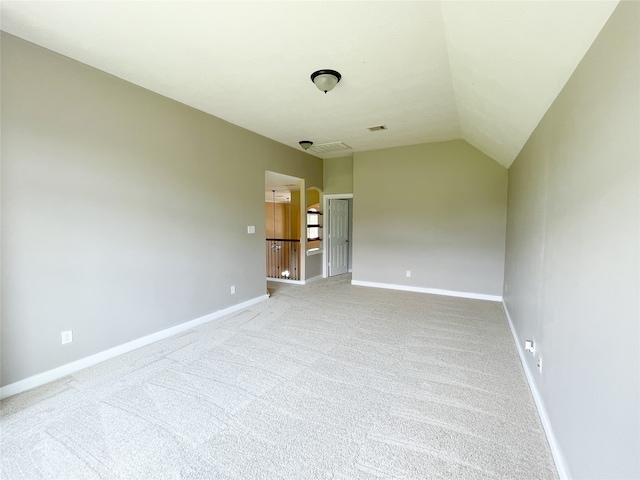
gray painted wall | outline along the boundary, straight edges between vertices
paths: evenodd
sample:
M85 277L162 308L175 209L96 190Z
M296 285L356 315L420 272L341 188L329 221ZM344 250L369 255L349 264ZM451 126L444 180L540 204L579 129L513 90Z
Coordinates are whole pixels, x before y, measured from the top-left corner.
M326 159L324 159L323 163L324 175L323 173L325 187L324 194L338 194L353 193L353 156Z
M322 276L322 254L316 254L314 255L308 255L306 259L306 263L305 278L307 280Z
M265 169L304 178L307 186L322 188L322 161L9 35L2 34L2 305L2 386L138 338L199 317L266 293L264 183ZM60 331L73 328L74 342L61 347ZM256 225L256 235L246 234L247 225ZM230 285L237 286L237 294L230 295Z
M462 140L456 140L356 153L354 157L353 185L354 189L354 227L353 280L501 296L503 283L507 187L507 169ZM411 270L411 278L406 277L406 270Z
M509 186L505 301L520 339L534 339L543 362L542 374L537 372L533 355L526 356L569 470L573 478L640 478L640 434L639 253L640 69L640 3L622 1L510 169Z

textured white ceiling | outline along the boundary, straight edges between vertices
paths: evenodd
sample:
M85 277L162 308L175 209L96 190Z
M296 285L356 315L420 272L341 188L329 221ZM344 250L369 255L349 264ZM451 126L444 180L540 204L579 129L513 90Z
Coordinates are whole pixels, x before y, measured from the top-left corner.
M596 37L618 2L580 1L508 1L444 2L442 8L445 25L451 72L462 138L505 166L509 167Z
M359 151L458 138L463 138L505 166L510 165L616 6L618 0L586 1L380 1L292 1L288 2L200 1L40 1L2 1L2 29L8 32L297 149L299 140L309 139L318 144L341 141ZM325 68L339 70L344 77L334 90L324 95L308 79L312 71ZM371 133L366 127L384 124L389 129Z

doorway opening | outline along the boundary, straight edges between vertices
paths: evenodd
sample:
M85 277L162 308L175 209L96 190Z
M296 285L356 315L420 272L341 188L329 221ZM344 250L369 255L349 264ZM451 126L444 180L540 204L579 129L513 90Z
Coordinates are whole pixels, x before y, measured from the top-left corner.
M269 281L276 281L298 283L304 278L304 259L302 255L305 243L302 237L302 225L306 222L300 217L305 202L304 193L304 180L299 178L273 172L265 171L265 188L266 276Z

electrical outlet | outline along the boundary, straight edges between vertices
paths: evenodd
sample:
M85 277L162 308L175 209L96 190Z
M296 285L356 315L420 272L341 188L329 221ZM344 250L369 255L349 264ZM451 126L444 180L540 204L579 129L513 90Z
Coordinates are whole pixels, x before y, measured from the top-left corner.
M535 343L531 340L526 340L525 343L525 351L530 352L535 355Z
M73 340L72 335L72 330L67 330L69 331L65 331L61 332L61 342L64 346L64 344L72 343Z
M247 233L250 234L255 234L255 226L247 226Z
M233 284L230 288L230 292L231 294L235 294L236 292L236 286L234 285Z
M406 271L406 276L407 278L411 277L411 271L409 270Z
M540 357L537 362L537 366L540 373L542 372L542 357Z

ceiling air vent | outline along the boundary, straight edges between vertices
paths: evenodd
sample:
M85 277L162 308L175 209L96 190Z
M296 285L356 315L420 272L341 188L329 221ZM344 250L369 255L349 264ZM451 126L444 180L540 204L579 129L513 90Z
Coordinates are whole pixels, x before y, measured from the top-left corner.
M333 142L335 143L318 144L318 145L314 144L309 150L315 153L328 153L340 151L350 150L353 148L342 142Z
M378 125L380 126L376 126L368 127L368 130L373 132L375 131L386 130L388 129L387 126L383 125Z

